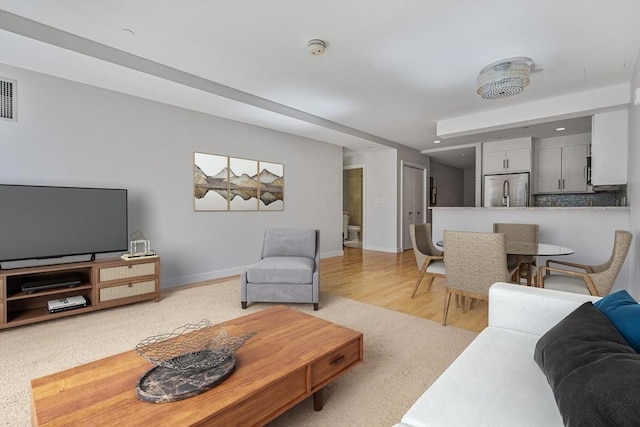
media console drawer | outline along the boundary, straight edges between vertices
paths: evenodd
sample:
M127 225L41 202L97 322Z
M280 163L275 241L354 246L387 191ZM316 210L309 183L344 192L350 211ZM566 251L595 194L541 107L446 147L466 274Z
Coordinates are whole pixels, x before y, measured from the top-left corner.
M102 282L132 278L156 274L156 262L147 262L149 263L131 264L120 266L99 268L99 281Z
M99 292L100 302L110 301L112 300L153 293L156 291L156 280L151 280L142 282L125 284L123 285L101 288Z

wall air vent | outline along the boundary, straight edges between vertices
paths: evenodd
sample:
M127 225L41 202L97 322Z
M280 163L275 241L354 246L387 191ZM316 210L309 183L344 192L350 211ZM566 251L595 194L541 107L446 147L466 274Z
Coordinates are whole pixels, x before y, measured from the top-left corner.
M16 106L16 91L17 83L16 81L0 77L0 118L8 120L16 121L16 115L17 111Z

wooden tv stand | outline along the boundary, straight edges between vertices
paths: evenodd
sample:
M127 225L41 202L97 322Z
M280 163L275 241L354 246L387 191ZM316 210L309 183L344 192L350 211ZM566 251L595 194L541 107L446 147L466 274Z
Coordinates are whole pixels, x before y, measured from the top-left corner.
M116 258L85 262L0 270L0 329L33 323L152 299L159 301L160 293L159 275L160 271L160 259L156 257L146 257L133 260L124 260ZM47 279L53 276L63 278L68 276L79 277L80 284L71 287L67 286L44 289L29 293L22 290L23 281ZM88 306L50 314L46 305L49 300L62 299L82 295L87 301Z

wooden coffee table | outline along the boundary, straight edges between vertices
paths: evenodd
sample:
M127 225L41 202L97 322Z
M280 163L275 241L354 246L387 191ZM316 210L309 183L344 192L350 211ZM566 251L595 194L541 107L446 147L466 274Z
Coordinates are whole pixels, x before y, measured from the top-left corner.
M236 352L237 362L235 372L220 385L199 395L171 403L148 403L137 398L135 390L139 378L153 366L133 350L43 377L31 380L32 402L32 421L35 426L102 425L157 425L180 426L209 425L262 425L273 419L309 396L313 394L315 410L321 410L323 405L322 393L323 387L363 360L363 337L362 333L283 306L278 306L225 322L230 331L239 333L260 331Z

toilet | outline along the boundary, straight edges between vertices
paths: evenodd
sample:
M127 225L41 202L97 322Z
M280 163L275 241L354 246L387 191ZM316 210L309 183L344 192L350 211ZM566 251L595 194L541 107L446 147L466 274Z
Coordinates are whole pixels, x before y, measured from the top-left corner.
M348 240L351 241L359 241L359 234L361 227L359 226L348 225L347 227L348 235Z

